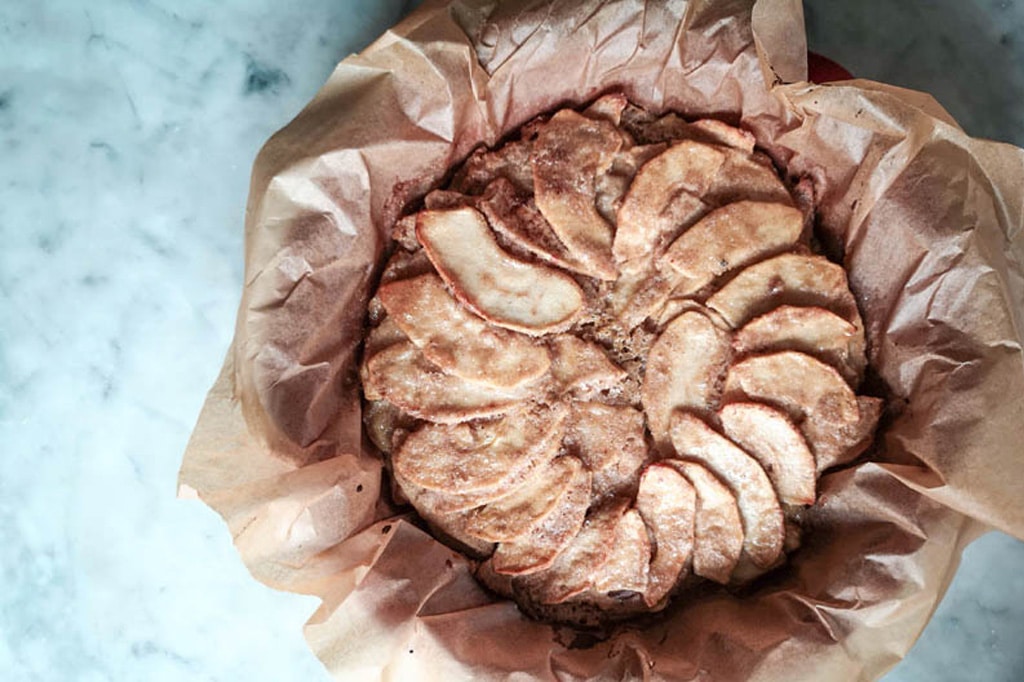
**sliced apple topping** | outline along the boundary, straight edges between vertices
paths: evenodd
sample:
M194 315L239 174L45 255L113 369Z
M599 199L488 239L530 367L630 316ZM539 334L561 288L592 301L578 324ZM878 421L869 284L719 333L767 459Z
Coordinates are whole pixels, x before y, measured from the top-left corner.
M508 575L525 575L549 568L568 547L573 544L584 525L587 510L590 505L591 473L582 467L571 481L568 492L561 498L555 508L544 517L543 521L520 539L498 544L492 559L494 571Z
M403 442L400 447L410 448L399 454L407 460L400 467L393 465L392 469L395 479L417 510L435 515L466 512L503 498L538 475L537 470L544 467L558 456L564 432L564 407L560 406L546 414L540 411L533 413L540 419L554 419L556 425L543 433L537 441L511 460L504 476L493 477L489 484L473 489L439 488L421 486L408 477L408 472L420 466L416 460L429 456L429 447L443 447L443 434L432 433L427 436L420 435L407 445ZM508 429L508 423L475 424L481 438L486 439L499 431L499 427ZM435 456L435 460L454 459L464 465L467 458L451 453L459 450L450 448ZM468 534L469 513L460 518L459 532L464 535ZM572 486L583 484L575 479L570 481L567 491L559 496L559 505Z
M729 369L725 386L726 398L743 397L775 406L785 412L798 425L815 456L818 472L849 459L849 451L862 440L864 429L857 397L843 378L831 367L803 353L784 351L766 355L754 356L735 364Z
M547 349L532 338L506 329L496 328L470 312L448 293L440 277L432 273L413 278L395 281L381 287L378 294L392 321L422 350L426 358L449 374L467 380L501 388L513 388L534 380L545 374L552 362Z
M695 293L725 273L773 255L794 245L803 231L803 215L797 209L785 204L748 201L737 201L710 212L673 242L660 261L680 278L674 292L678 296L685 296Z
M496 234L505 239L508 244L514 245L540 259L554 265L585 274L587 269L560 240L544 217L537 208L532 198L518 193L512 184L506 178L498 178L488 186L483 196L477 203L479 209L483 212Z
M449 542L454 544L462 551L478 558L489 557L493 552L496 545L492 542L482 540L468 532L466 528L467 514L466 510L448 511L438 510L423 502L420 498L414 497L411 501L419 514L428 524L431 530Z
M569 418L564 445L567 450L581 459L593 473L593 494L596 499L618 494L633 494L642 468L647 458L648 451L644 436L643 413L629 406L611 405L598 402L573 402Z
M816 474L815 459L799 431L784 414L766 405L758 403L733 403L724 406L719 413L724 433L733 441L759 462L770 478L781 502L793 505L809 505L815 502Z
M596 209L596 184L598 175L610 167L616 154L623 144L623 138L614 125L606 121L590 119L572 110L563 110L556 113L539 131L530 159L533 172L536 205L560 239L589 270L589 274L600 279L614 279L617 275L611 252L613 228Z
M752 320L736 333L733 340L733 349L740 355L788 350L799 351L813 356L827 363L840 372L851 386L856 387L861 381L866 364L864 334L853 324L824 308L814 307L781 306Z
M579 286L568 276L556 270L515 259L498 245L483 216L476 210L468 207L444 211L423 211L418 215L417 236L438 272L451 288L458 299L483 318L500 326L532 334L542 334L567 328L583 308L583 295Z
M748 154L753 154L756 141L754 135L748 131L730 125L717 119L699 119L689 124L691 129L717 143L728 146Z
M671 414L675 409L713 410L720 393L720 378L726 369L730 355L729 335L720 329L704 314L694 311L684 313L668 324L650 350L643 381L641 398L647 417L648 427L657 446L668 442Z
M671 441L678 456L698 461L710 470L729 487L736 499L744 530L744 551L752 563L759 568L769 568L777 561L782 552L785 534L782 510L770 479L757 461L726 438L713 430L702 419L685 412L676 412L672 418Z
M727 584L740 559L744 543L743 526L735 496L722 482L703 465L695 461L677 460L666 460L691 483L696 493L696 503L693 558L693 573L721 584Z
M721 314L735 330L750 320L781 305L810 306L823 307L836 313L856 326L860 330L862 326L854 298L848 287L845 270L821 256L787 253L753 265L745 269L707 300L707 305Z
M594 627L665 608L674 593L704 581L740 586L780 564L799 543L800 507L815 503L820 472L854 459L871 446L883 402L854 393L866 370L864 325L843 268L813 253L806 228L814 203L805 178L791 193L751 133L711 119L688 122L674 113L656 117L614 94L601 97L581 112L562 110L524 125L518 138L494 150L476 150L454 174L451 183L424 196L423 210L399 220L391 234L401 247L389 260L367 308L368 327L360 368L368 436L386 455L396 504L411 503L438 539L477 561L477 580L518 603L526 616Z
M608 171L598 176L596 187L596 207L601 216L611 224L617 224L617 214L639 168L648 161L665 150L668 145L660 144L628 147L630 148L619 151Z
M564 551L556 557L543 572L537 572L514 581L512 589L529 595L531 599L544 604L555 604L564 602L590 588L611 557L617 529L627 506L622 500L594 510L581 525L578 533L567 545ZM498 554L505 545L499 545L493 560L496 570L500 571L498 564Z
M364 392L368 399L385 399L413 416L430 421L448 424L501 414L540 388L532 385L506 390L470 382L448 374L426 359L422 352L412 342L404 341L389 346L374 355L366 362L363 377Z
M466 524L466 532L480 539L492 542L506 542L520 538L538 526L560 503L584 477L582 462L577 458L569 456L556 458L537 468L517 487L507 494L483 506L469 512Z
M395 475L405 481L426 489L467 493L495 490L537 464L536 454L545 451L548 444L561 439L568 410L560 407L553 409L520 409L500 419L470 424L426 424L409 434L392 455L392 464Z
M637 173L619 209L613 251L617 262L637 261L658 253L685 228L707 210L707 205L699 197L706 193L726 156L716 147L684 140L675 144L643 165Z
M654 544L647 589L644 595L645 602L652 607L662 603L680 581L691 558L693 547L696 506L696 495L693 487L676 469L664 464L652 464L642 475L636 500L637 508L653 537Z
M743 199L765 202L784 203L792 203L792 198L776 171L768 157L760 153L750 154L733 149L722 148L726 156L713 182L704 198L711 205L720 206Z
M612 543L612 550L607 561L595 576L591 590L620 602L622 592L644 593L648 585L652 549L647 529L643 519L636 509L624 512L617 525Z

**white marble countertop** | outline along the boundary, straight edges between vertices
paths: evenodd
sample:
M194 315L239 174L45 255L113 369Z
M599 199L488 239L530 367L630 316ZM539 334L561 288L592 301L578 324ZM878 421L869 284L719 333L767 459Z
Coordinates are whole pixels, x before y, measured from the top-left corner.
M250 164L259 146L312 96L340 58L363 47L407 10L407 1L309 0L301 4L262 0L105 0L94 2L13 0L0 6L0 402L0 680L166 680L267 681L328 679L302 639L302 624L316 607L315 599L273 592L251 579L234 553L227 531L214 513L200 504L175 500L175 477L188 435L230 340L242 275L242 221ZM841 61L859 75L932 91L971 133L1024 145L1024 2L948 0L921 4L808 0L810 46ZM1024 680L1024 543L993 533L969 548L951 589L914 651L885 679L893 681Z

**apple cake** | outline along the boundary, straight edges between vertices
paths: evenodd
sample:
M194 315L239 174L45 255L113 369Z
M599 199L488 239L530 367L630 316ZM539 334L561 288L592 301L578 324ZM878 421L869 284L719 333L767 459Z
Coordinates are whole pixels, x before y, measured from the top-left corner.
M567 108L525 124L518 135L493 149L477 149L454 173L444 189L433 191L392 229L395 246L372 300L361 368L367 433L385 456L397 501L409 503L437 536L472 558L478 579L534 617L589 626L663 609L674 596L709 585L741 585L780 565L799 542L799 511L815 503L818 475L859 456L873 440L882 401L857 394L866 366L864 327L843 268L815 251L807 199L789 188L749 133L716 120L687 121L674 114L654 116L612 94L579 111Z

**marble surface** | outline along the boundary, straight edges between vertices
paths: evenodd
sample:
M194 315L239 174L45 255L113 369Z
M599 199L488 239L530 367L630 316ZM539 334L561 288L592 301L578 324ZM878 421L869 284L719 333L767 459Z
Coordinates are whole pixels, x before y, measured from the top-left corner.
M272 592L249 578L217 516L199 503L175 500L175 478L182 450L230 339L241 280L241 227L250 163L263 140L297 113L343 56L365 45L403 14L411 3L330 0L284 3L273 0L104 0L97 2L7 0L0 7L0 395L0 679L16 681L327 680L302 638L302 624L317 606L314 599ZM861 75L933 91L971 133L1024 145L1024 2L943 0L927 4L809 0L807 11L811 47L836 58ZM914 650L887 681L1024 680L1024 543L993 533L969 547L952 588Z

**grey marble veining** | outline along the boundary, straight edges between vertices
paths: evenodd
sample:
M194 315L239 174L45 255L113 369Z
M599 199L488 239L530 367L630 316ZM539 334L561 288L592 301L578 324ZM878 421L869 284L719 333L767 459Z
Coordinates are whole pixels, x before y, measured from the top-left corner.
M969 134L1024 146L1024 5L1018 0L940 0L900 2L889 0L805 0L805 16L809 48L840 62L856 76L929 92L945 107Z
M408 10L400 1L310 0L300 5L269 0L107 0L95 2L13 0L0 4L0 439L0 681L327 680L302 638L302 624L317 606L312 598L277 593L254 582L239 563L222 522L204 506L174 499L175 477L185 442L230 340L241 281L242 221L250 165L259 146L312 96L340 58L364 46ZM810 45L862 75L931 91L972 133L1024 145L1024 5L1011 2L862 3L809 0ZM887 678L894 681L1024 680L1024 543L993 533L969 548L950 592L914 650Z

